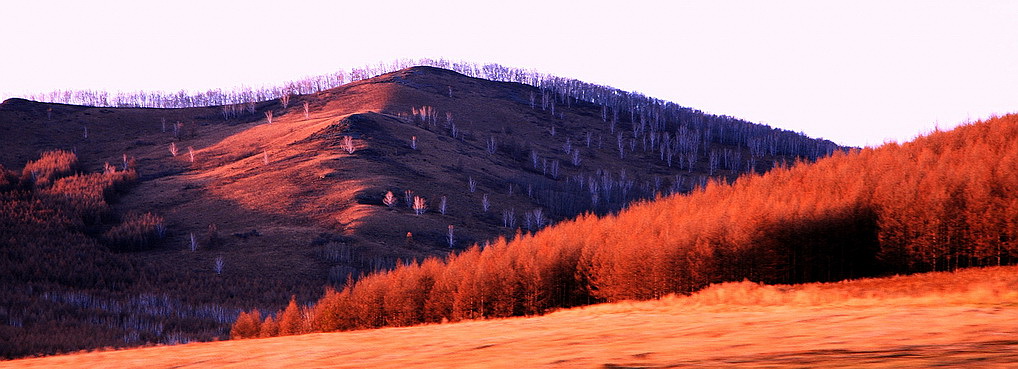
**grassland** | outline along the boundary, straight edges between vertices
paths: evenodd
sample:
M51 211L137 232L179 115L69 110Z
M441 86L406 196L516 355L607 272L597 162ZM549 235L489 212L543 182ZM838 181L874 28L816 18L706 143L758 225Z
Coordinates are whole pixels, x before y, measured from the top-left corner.
M955 367L1005 367L1018 365L1018 273L1017 267L990 267L947 272L813 284L769 286L746 282L715 285L690 296L671 296L655 301L611 303L561 311L539 317L506 319L219 342L88 353L4 362L0 367L176 368L193 367L377 367L381 368L432 367L607 367L783 367L920 368L940 366Z

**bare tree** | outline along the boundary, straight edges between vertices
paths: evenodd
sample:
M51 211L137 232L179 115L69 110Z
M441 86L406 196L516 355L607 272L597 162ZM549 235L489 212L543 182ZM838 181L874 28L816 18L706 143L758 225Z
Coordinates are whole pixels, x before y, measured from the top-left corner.
M541 228L544 224L545 224L546 220L543 213L543 209L539 208L535 209L531 212L534 223L537 229Z
M305 120L309 118L309 102L304 101L306 102L303 103L303 108Z
M173 157L176 157L177 156L179 151L177 145L174 143L176 142L171 142L170 146L169 147L169 151Z
M516 221L515 210L511 208L509 209L503 209L502 214L503 226L510 229L515 228Z
M468 177L468 188L471 193L475 192L476 190L477 184L475 180L471 177Z
M405 201L408 207L409 208L413 209L414 205L414 191L408 189L404 191Z
M197 249L198 245L197 240L195 235L192 231L190 234L189 250L194 253Z
M453 248L455 243L454 229L454 225L448 225L447 230L447 241L449 248Z
M268 165L269 163L269 156L267 152L268 151L263 150L263 161L265 165Z
M387 207L392 208L396 205L397 199L393 194L391 191L387 191L384 197L383 198L383 202Z
M223 256L217 256L214 261L214 269L217 274L221 275L222 272L225 264Z
M265 112L265 116L268 124L271 124L273 119L273 113L271 110Z
M571 161L573 166L579 166L581 162L580 154L579 149L574 149L572 153L572 156Z
M484 212L488 211L490 207L490 203L488 194L483 194L482 199L482 208Z
M413 208L416 215L421 215L427 211L427 207L426 200L423 198L418 196L414 196L413 201Z
M492 135L486 142L486 152L490 155L495 153L497 148L496 141L495 139Z
M418 149L417 148L417 140L416 136L412 136L411 139L411 148L414 150Z
M353 139L352 136L343 136L343 138L341 142L341 147L349 154L353 154L356 150L356 149L353 143Z
M188 148L189 158L191 163L194 163L195 159L195 152L193 148L194 147L189 146Z
M280 96L280 101L282 105L282 106L285 110L288 106L290 100L290 96L289 91L287 91L282 93L282 96Z
M439 210L442 215L446 215L447 211L447 198L446 196L442 196L440 200L439 209Z

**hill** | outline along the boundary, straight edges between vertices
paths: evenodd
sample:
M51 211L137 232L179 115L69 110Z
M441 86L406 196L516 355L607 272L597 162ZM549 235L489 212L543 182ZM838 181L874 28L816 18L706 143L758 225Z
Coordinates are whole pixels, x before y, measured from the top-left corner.
M0 367L136 367L159 368L188 366L241 367L560 367L651 368L696 366L719 367L802 367L857 368L918 367L1009 367L1017 363L1014 321L1018 316L1018 271L1013 267L985 268L833 283L767 286L746 282L715 285L688 297L669 296L657 301L615 303L560 311L540 317L478 321L410 327L145 348L0 362Z
M395 269L371 274L335 291L329 291L313 306L289 308L263 320L256 309L239 315L232 334L237 338L267 335L372 328L470 319L542 314L555 309L608 301L657 298L674 293L692 293L712 283L745 280L769 283L796 283L1007 264L1013 264L1018 253L1018 217L1018 179L1013 175L1018 169L1018 116L1009 115L922 137L910 143L836 154L820 160L742 177L730 184L716 181L687 195L675 195L633 205L616 214L582 216L533 233L472 248L447 258L398 265ZM283 329L282 319L292 317L289 328Z
M321 296L324 285L339 288L362 273L391 269L400 262L441 256L498 237L531 232L586 212L609 215L636 201L700 188L712 178L730 181L745 172L762 172L785 162L816 159L840 149L832 143L723 116L714 116L655 99L577 81L547 77L529 85L503 80L526 80L525 75L485 65L488 76L514 76L495 81L469 77L439 68L415 67L352 82L332 89L298 95L283 92L278 99L241 101L209 95L203 98L173 97L172 101L218 102L226 105L164 109L133 107L90 107L12 99L0 104L0 164L4 169L4 227L0 234L4 276L1 337L17 344L4 347L6 357L93 347L182 342L224 337L239 309L277 310L293 296L302 304ZM172 99L141 95L150 102ZM393 192L391 208L383 197ZM92 101L109 101L98 93Z

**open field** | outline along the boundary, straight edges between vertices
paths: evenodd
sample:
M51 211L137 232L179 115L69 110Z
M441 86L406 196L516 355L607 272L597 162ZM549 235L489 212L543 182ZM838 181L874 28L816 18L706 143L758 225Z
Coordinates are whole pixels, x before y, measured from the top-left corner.
M145 348L131 350L87 353L0 363L0 367L153 367L157 368L204 367L591 367L877 367L916 368L940 366L959 367L1012 367L1018 365L1018 267L1000 267L836 283L787 286L764 286L743 282L714 286L688 297L669 297L657 301L607 304L556 312L547 316L410 327Z

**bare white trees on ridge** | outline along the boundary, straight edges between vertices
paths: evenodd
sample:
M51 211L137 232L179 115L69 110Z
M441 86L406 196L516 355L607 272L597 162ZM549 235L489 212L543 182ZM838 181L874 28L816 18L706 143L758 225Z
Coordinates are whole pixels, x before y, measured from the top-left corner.
M352 136L343 136L341 143L341 148L349 154L353 154L356 150L356 149L354 145Z

